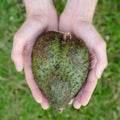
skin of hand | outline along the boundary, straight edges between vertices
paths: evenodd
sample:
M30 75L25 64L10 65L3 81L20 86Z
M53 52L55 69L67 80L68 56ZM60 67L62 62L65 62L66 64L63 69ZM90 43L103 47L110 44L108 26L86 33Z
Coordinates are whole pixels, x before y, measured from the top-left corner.
M63 13L61 14L59 22L59 30L61 31L70 32L80 39L82 39L88 47L90 55L91 66L90 67L90 71L88 75L87 79L80 90L76 97L74 98L73 103L74 108L78 109L82 106L83 106L87 105L96 86L97 82L97 80L101 77L102 73L107 66L108 62L107 63L106 45L105 41L102 38L97 31L92 23L92 19L96 4L97 4L97 0L93 0L92 2L89 0L80 0L76 1L72 0L68 0L67 6L66 7ZM88 11L89 9L89 13Z
M29 0L25 0L26 11L27 13L27 17L25 21L21 27L14 36L13 46L12 50L11 57L16 67L17 71L22 71L23 69L24 68L26 80L29 87L35 100L39 103L40 103L43 109L48 109L49 105L49 104L44 94L41 92L34 79L31 67L31 56L32 48L34 44L37 37L44 32L52 30L58 30L58 20L57 13L54 7L53 6L52 0L35 0L37 1Z

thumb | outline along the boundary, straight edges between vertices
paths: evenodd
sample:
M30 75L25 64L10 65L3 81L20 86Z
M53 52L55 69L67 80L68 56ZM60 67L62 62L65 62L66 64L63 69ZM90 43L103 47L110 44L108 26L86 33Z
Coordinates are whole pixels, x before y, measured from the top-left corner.
M22 52L24 47L24 43L20 41L22 40L20 40L21 38L16 34L14 37L14 41L11 55L11 59L12 59L15 65L18 72L22 71L23 67L23 59Z
M97 65L96 63L95 69L96 77L99 79L101 77L102 73L107 66L108 64L106 50L106 46L105 42L102 42L102 44L95 48L94 49L95 54L96 52L97 61Z
M35 42L32 40L36 40L35 39L38 35L44 31L47 26L46 23L42 23L41 21L38 22L37 20L32 18L28 18L24 23L19 30L15 35L14 37L14 41L12 50L11 57L13 61L15 64L17 71L22 71L23 67L23 53L24 47L27 41Z

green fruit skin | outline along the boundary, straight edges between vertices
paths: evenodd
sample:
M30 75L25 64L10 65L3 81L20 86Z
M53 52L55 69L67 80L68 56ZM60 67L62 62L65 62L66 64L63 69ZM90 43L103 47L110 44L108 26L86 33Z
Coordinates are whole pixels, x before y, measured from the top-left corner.
M66 107L68 103L78 92L86 78L88 73L90 64L89 61L89 53L87 48L83 42L82 41L75 38L70 39L64 44L63 45L64 39L64 34L58 33L60 32L55 32L51 31L44 34L39 37L36 42L33 48L32 55L32 68L34 77L39 86L42 91L46 96L51 106L57 110L59 110L62 108Z

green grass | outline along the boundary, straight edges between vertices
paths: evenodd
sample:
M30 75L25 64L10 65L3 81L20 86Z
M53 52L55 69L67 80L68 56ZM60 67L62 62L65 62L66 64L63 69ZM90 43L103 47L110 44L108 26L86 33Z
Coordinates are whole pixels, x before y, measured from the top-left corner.
M29 89L25 81L24 73L17 73L14 66L12 60L11 62L10 56L12 45L13 40L13 35L22 24L25 19L25 9L23 3L19 0L2 0L0 3L0 120L57 120L120 120L120 63L120 9L119 11L120 4L120 0L99 0L94 19L94 23L97 29L100 33L107 43L107 50L109 62L109 66L105 71L101 79L100 79L89 104L85 107L81 107L81 110L76 110L72 107L66 110L61 114L56 113L52 108L47 111L42 110L41 106L34 101L31 94ZM56 6L59 13L60 14L64 7L66 2L65 0L61 0L61 4L56 0Z

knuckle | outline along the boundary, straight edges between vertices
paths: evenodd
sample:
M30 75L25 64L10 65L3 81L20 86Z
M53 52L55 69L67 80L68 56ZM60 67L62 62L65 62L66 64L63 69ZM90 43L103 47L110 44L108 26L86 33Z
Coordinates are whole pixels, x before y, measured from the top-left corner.
M97 46L96 48L95 46L95 50L100 51L106 51L106 45L105 40L104 42L103 40L99 42Z

